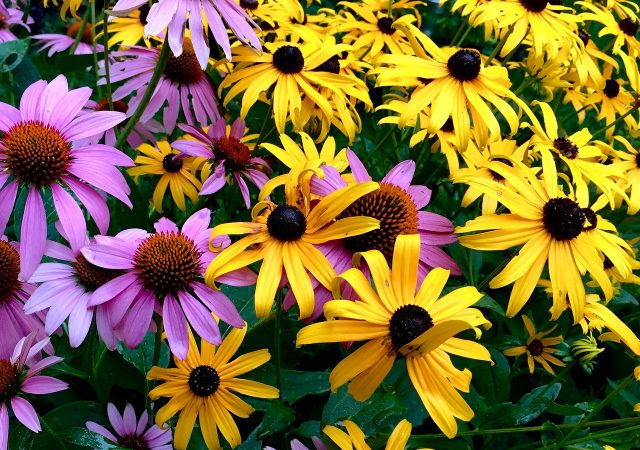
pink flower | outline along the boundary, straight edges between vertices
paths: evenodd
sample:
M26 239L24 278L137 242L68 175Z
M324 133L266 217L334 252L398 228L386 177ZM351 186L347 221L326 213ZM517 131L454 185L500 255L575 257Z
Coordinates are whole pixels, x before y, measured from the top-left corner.
M9 29L14 25L23 27L28 31L30 31L29 24L33 24L33 19L29 16L26 22L23 22L23 12L17 9L5 7L4 3L0 2L0 42L5 42L17 40L17 36Z
M163 218L156 222L154 235L139 229L126 230L116 237L96 236L96 243L83 249L82 253L90 263L100 267L125 271L124 275L115 278L95 291L88 306L93 306L116 298L110 311L111 326L120 327L126 346L133 347L140 343L150 326L154 310L162 315L169 345L173 354L182 359L186 359L189 343L187 322L204 339L214 345L221 344L221 334L211 312L232 326L240 328L244 326L243 320L233 304L223 293L211 289L202 282L205 269L217 254L209 251L208 242L211 230L209 226L211 212L207 209L202 209L187 219L181 230L170 220ZM257 276L247 268L230 274L224 283L236 286L245 286L255 284ZM212 245L225 248L230 242L228 236L221 236Z
M31 37L41 45L38 51L42 51L48 49L48 56L50 57L57 53L65 51L72 47L82 22L76 22L69 26L66 35L62 34L38 34ZM92 23L87 23L82 36L74 52L74 55L84 55L93 54ZM105 48L101 45L96 43L95 47L97 52L102 52Z
M173 450L171 428L164 430L156 425L149 426L149 419L146 411L143 412L139 420L137 420L133 406L127 403L124 412L121 416L113 403L109 403L107 411L110 423L116 434L114 434L104 427L96 423L90 421L86 422L86 427L91 431L105 437L120 447L131 449L164 450Z
M23 338L18 342L10 359L0 359L0 450L8 450L9 418L8 411L10 407L15 417L25 426L34 432L41 432L39 419L32 405L18 394L49 394L63 390L68 387L66 383L51 377L38 375L42 370L61 361L63 358L52 356L38 359L41 350L49 344L49 338L34 343L36 333L34 332Z
M206 67L210 52L207 34L203 24L208 23L213 36L217 43L222 47L227 59L231 60L231 48L227 28L231 30L240 41L257 49L261 49L260 41L252 27L256 26L243 9L232 0L160 0L150 8L145 27L145 35L159 36L168 27L167 37L170 48L176 56L180 56L183 50L183 41L188 18L188 23L195 53L202 68ZM145 0L119 0L113 8L117 13L127 13L148 2Z
M221 118L216 103L216 96L209 77L200 67L192 51L186 50L179 56L169 56L163 73L149 102L140 118L140 122L147 122L153 118L155 114L163 108L163 124L167 133L172 134L181 110L184 114L187 122L192 125L197 121L202 127ZM121 100L135 92L135 96L128 103L128 116L133 115L141 100L151 79L161 51L159 48L147 48L136 46L121 51L113 52L112 56L117 59L110 67L111 82L127 81L113 92L114 101ZM101 62L100 76L105 76L104 63ZM101 78L98 83L106 85L106 78Z
M72 194L85 206L101 233L106 233L109 223L109 212L105 199L92 186L107 192L131 207L128 197L130 190L123 176L116 166L130 166L134 163L127 155L112 147L98 144L77 146L76 141L101 133L124 120L125 115L119 112L104 111L78 115L91 95L91 88L68 89L67 80L62 74L49 83L41 80L28 87L22 95L19 110L0 101L0 131L4 133L0 143L0 230L4 229L13 210L19 187L27 189L28 193L21 224L20 256L21 272L25 279L29 278L41 260L47 244L47 214L42 196L42 190L50 190L57 215L73 249L77 250L84 245L87 233L84 215Z
M249 190L243 176L260 189L269 179L267 175L258 169L262 167L270 171L270 167L262 158L252 157L251 152L253 144L244 143L256 135L244 137L246 126L244 121L239 118L234 121L230 129L226 125L226 120L222 118L209 128L207 132L189 125L178 125L182 130L191 135L195 140L183 139L175 141L171 146L187 155L207 158L212 166L213 171L205 181L200 191L200 195L210 195L218 191L226 184L227 176L233 176L240 190L247 208L251 207Z
M18 243L10 242L4 236L0 236L0 324L2 324L2 331L0 335L0 358L7 359L11 356L18 341L27 334L35 331L38 339L43 339L47 337L44 328L43 319L40 314L28 315L24 313L23 308L24 304L36 289L36 286L27 282L21 270L20 257L20 247ZM52 352L53 348L49 346L48 351Z

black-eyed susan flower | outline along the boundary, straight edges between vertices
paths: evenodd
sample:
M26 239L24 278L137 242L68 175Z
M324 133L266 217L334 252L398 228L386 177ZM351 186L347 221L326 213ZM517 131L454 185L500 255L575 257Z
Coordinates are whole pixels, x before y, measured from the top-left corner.
M108 24L107 30L110 35L107 44L109 48L119 43L122 47L130 47L138 44L144 37L144 28L150 8L148 4L144 4L127 13L122 13L116 16L112 17ZM101 39L104 29L96 37Z
M60 5L60 15L63 20L69 11L73 17L79 20L81 20L77 13L78 9L82 6L83 0L50 0L56 6ZM47 7L49 6L49 0L44 0L44 6Z
M526 315L521 315L528 335L526 346L520 346L508 349L503 352L506 356L517 356L526 354L528 366L530 373L534 373L534 367L536 362L540 364L548 373L555 374L550 364L558 366L565 366L565 364L553 355L559 351L555 346L564 341L562 335L553 337L545 337L557 329L557 325L546 331L542 332L536 332L534 324Z
M399 115L398 126L402 127L410 120L416 118L419 112L430 106L430 118L427 130L432 134L441 129L451 116L457 134L459 147L464 151L470 138L470 114L473 121L474 128L484 143L487 139L487 129L490 136L495 139L501 136L500 125L490 106L494 107L503 115L510 127L511 135L517 131L519 122L516 112L503 98L508 98L518 102L518 98L508 89L511 85L506 68L498 66L483 67L481 54L477 50L464 48L450 48L442 49L416 28L410 24L406 27L411 29L416 38L412 43L417 56L405 55L384 55L378 58L378 64L385 67L376 68L378 86L404 86L413 89Z
M472 328L478 337L481 333L479 326L491 325L477 309L469 308L483 296L473 287L462 287L440 297L449 275L449 270L438 268L431 271L420 285L418 275L420 240L419 235L401 235L396 240L391 269L382 253L376 250L359 253L369 266L374 288L360 269L352 268L341 274L334 284L334 300L325 304L324 311L327 321L309 325L298 332L297 345L350 341L368 341L349 355L331 371L330 380L332 391L350 381L348 390L358 402L368 399L390 371L396 358L405 356L409 376L426 409L439 428L450 438L457 434L456 417L467 422L475 415L457 391L468 392L472 375L468 369L460 370L451 363L450 354L491 362L489 351L479 343L454 337L461 332ZM358 296L357 300L341 300L340 281L347 282Z
M489 287L496 289L514 283L507 309L507 316L512 317L519 312L529 299L546 265L550 274L554 308L552 312L554 321L565 308L567 294L575 324L583 317L586 304L586 294L581 274L586 271L596 280L608 300L613 297L613 286L603 267L604 256L608 257L620 272L628 276L632 269L626 254L631 251L629 245L616 234L615 226L590 209L587 202L576 201L572 192L565 194L559 185L554 161L550 153L543 153L543 181L539 180L534 172L516 161L512 161L519 171L500 162L492 162L486 167L505 178L506 184L473 176L454 176L453 181L472 185L485 194L493 197L508 209L511 213L484 215L469 221L462 227L457 228L456 233L479 233L462 236L458 238L462 245L479 250L503 250L516 246L524 245L497 276L491 280Z
M640 209L640 154L636 148L628 140L622 136L615 136L614 140L618 142L624 146L625 151L615 151L616 160L610 165L616 172L623 175L624 179L624 190L629 193L628 200L628 214L632 215L637 213Z
M604 348L598 347L598 343L590 332L588 335L573 342L570 348L571 353L583 366L592 370L595 358L604 351Z
M136 149L141 153L134 161L136 166L128 169L128 173L136 179L141 176L152 175L160 176L153 193L152 202L154 207L159 213L163 212L163 201L167 188L169 188L172 198L177 207L182 211L186 210L185 195L194 205L198 200L198 190L202 187L201 182L193 175L198 165L196 158L187 156L178 152L165 140L160 140L154 146L147 144L142 144Z
M245 354L231 360L243 341L247 328L246 323L244 328L231 330L218 348L202 339L200 351L191 332L189 350L186 360L174 358L175 368L152 367L146 379L164 382L149 392L149 397L153 400L163 397L171 398L167 404L158 410L155 417L156 425L161 426L177 413L181 412L174 433L174 447L179 450L186 450L197 418L207 447L212 450L221 448L218 436L218 429L233 449L241 443L241 434L231 414L246 419L255 409L234 393L260 398L279 398L279 389L256 381L236 378L264 364L271 359L268 350L262 349Z
M613 54L621 54L625 53L632 57L637 57L640 53L640 42L636 36L640 28L640 23L635 16L631 17L618 16L614 15L614 12L599 4L579 1L575 4L587 10L579 15L580 20L585 21L589 21L603 25L599 32L599 36L610 36L614 39L612 49ZM622 51L624 46L626 51Z
M346 430L346 432L334 425L328 425L323 428L323 432L342 450L371 450L371 447L366 443L364 432L359 428L357 424L350 420L344 420L342 424ZM385 446L385 450L404 450L411 433L412 425L408 420L404 419L397 424L389 437Z
M560 59L569 62L569 70L565 78L571 81L577 86L600 86L604 81L600 66L600 60L611 65L617 69L619 64L610 56L599 49L585 28L580 28L577 32L580 41L565 51L561 52ZM566 55L565 59L562 55Z
M311 207L311 199L307 197L298 202L298 198L287 198L285 203L279 205L265 201L258 203L252 210L252 222L244 223L240 222L217 225L212 232L212 239L221 234L248 234L222 251L206 270L205 281L212 287L217 278L232 271L262 260L256 286L255 305L257 317L266 317L270 311L284 272L300 309L300 318L304 319L312 314L315 304L314 292L309 273L329 290L336 274L329 261L315 245L366 233L379 227L379 221L369 217L351 217L335 220L338 215L361 196L378 189L378 183L368 182L340 189L322 199Z

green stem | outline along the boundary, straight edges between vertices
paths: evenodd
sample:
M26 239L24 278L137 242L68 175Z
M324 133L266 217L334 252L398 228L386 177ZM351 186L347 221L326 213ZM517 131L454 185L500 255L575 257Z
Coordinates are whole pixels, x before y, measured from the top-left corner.
M110 0L106 0L104 5L103 14L103 23L102 38L104 50L104 64L106 84L106 97L108 102L109 110L113 111L113 107L112 90L110 78L110 64L109 60L108 35L108 15L106 12L109 8Z
M484 64L485 67L489 67L490 64L493 60L499 53L506 43L508 38L511 34L513 30L514 26L512 24L507 31L502 37L487 60Z
M273 115L273 101L269 104L269 108L262 122L258 138L256 142L255 147L256 149L260 147L258 146L263 142L266 137L265 131L266 131L268 121Z
M569 433L557 444L552 447L560 449L571 440L571 438L587 425L587 423L603 409L630 383L633 378L633 374L629 374L611 393L610 392L604 400L597 404L595 408L579 422L575 424Z
M473 28L469 22L467 22L467 26L464 32L455 43L455 46L458 47L463 44L465 40Z
M369 158L373 157L382 147L393 133L395 128L391 127L390 128L389 130L378 143L371 153L369 154Z
M594 137L610 128L614 126L628 116L634 113L640 106L640 101L636 101L633 107L628 111L624 114L620 116L615 120L609 124L604 127L599 129L592 134L592 137Z
M98 63L97 46L95 40L95 31L94 27L96 20L95 1L90 1L91 19L91 24L92 22L91 31L92 51L94 71L96 76L96 82L97 90L99 98L102 98L102 87L97 82L99 77L98 72Z
M163 323L162 318L157 314L154 320L156 327L155 341L154 345L153 366L158 366L160 357L161 349L163 341L162 337L163 333Z
M163 72L170 52L169 47L165 42L162 47L156 66L151 79L139 104L133 115L129 119L125 127L119 136L115 145L115 147L121 149L127 138L137 124L152 96Z
M516 256L520 250L520 248L511 254L507 259L503 261L478 285L477 289L481 292L486 289L492 279L510 262L512 258Z
M74 55L76 50L78 46L81 41L84 31L86 28L89 16L91 10L89 7L85 12L84 17L83 15L82 21L75 37L72 45L69 51L69 55Z
M538 80L535 76L529 75L529 76L525 78L525 79L513 93L517 96L521 93L524 89L533 84Z
M452 43L451 45L455 47L459 45L459 43L461 43L463 39L459 39L463 34L466 35L471 27L471 25L469 21L465 21L463 25L462 23L458 28L451 42Z
M281 391L281 323L283 308L283 303L284 297L281 291L278 291L275 299L276 303L276 311L274 331L274 355L276 371L276 387Z

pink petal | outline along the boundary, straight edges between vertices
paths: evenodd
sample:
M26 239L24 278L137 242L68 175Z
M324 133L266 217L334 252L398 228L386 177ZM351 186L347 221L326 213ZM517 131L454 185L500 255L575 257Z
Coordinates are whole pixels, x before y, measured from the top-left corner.
M52 303L46 316L45 323L45 331L50 335L54 333L71 313L72 310L81 299L83 293L81 289L76 289L68 293L68 296L65 301L52 302Z
M452 222L448 219L438 214L433 213L425 211L418 211L418 229L424 231L439 232L452 233L454 229Z
M8 446L9 428L9 422L8 411L6 406L4 402L0 404L0 450L7 450Z
M127 273L119 277L113 279L108 282L94 291L88 304L89 307L100 305L113 299L129 287L136 283L137 279L136 275L133 273Z
M421 185L413 185L405 189L410 195L418 210L423 208L429 203L432 193L430 189L425 186Z
M73 267L66 264L56 263L44 263L39 265L31 277L28 281L30 283L39 283L72 277L74 272Z
M125 435L125 427L123 417L122 417L113 403L108 403L107 411L109 420L111 425L118 435L123 436Z
M359 182L371 181L371 178L365 168L361 161L357 156L352 150L348 149L346 153L347 153L347 157L351 171L356 181Z
M83 204L95 222L101 234L106 234L109 226L110 218L109 210L106 202L99 193L84 183L72 177L63 177L64 181Z
M185 316L177 301L171 296L166 296L164 300L163 309L163 314L164 326L167 336L168 343L172 353L178 358L182 360L186 359L188 352L189 344L188 331Z
M63 229L70 244L72 250L75 252L79 251L84 245L87 237L87 230L84 215L72 196L56 183L53 183L51 186L54 205Z
M194 283L192 286L196 295L201 299L204 304L222 320L232 326L238 328L242 328L244 325L244 321L236 308L226 295L219 291L215 291L200 283Z
M28 279L33 273L41 260L46 248L47 224L43 201L37 188L31 187L28 195L22 220L21 229L20 252L21 273L24 279Z
M136 347L143 339L151 324L155 303L155 299L150 295L142 295L134 302L125 319L123 330L125 344L130 348Z
M91 263L98 266L111 269L133 269L133 258L135 254L135 250L131 244L123 240L111 239L112 245L106 245L94 244L84 247L81 251L84 257Z
M197 300L187 293L183 291L179 291L178 296L181 306L190 324L199 336L208 342L215 345L219 345L222 341L219 328L210 312Z
M112 442L117 443L117 438L108 430L104 427L96 423L88 421L85 425L87 429L93 432L101 435L105 437Z
M199 195L210 195L217 192L224 186L226 182L225 173L225 167L223 162L215 168L213 173L207 179L203 184L201 189Z
M33 394L47 394L64 390L68 388L67 384L52 377L46 376L33 376L28 378L23 382L21 390L26 393Z
M207 230L209 226L211 219L211 212L208 208L203 208L192 215L186 220L182 228L182 233L187 236L191 237L192 239L196 240L200 233Z
M415 171L415 162L411 160L406 160L401 162L392 168L382 180L381 183L388 183L400 187L404 189L408 188L413 178Z
M143 435L147 426L148 426L148 421L149 419L148 414L146 410L144 410L137 424L136 430L136 434L141 435Z
M100 111L87 113L77 117L69 124L61 130L62 134L70 141L77 140L94 136L114 127L126 119L126 114L115 111Z
M133 407L131 404L127 404L124 411L123 416L124 432L126 433L123 435L131 435L135 433L137 425L136 415Z
M13 181L0 190L0 235L3 233L13 210L17 194L18 187L17 183Z
M87 307L87 302L89 297L85 294L76 304L69 316L69 321L68 325L69 331L69 341L72 348L76 348L81 345L87 336L92 323L93 315L93 308Z
M31 404L23 398L16 396L11 399L11 408L17 419L24 425L32 431L36 433L41 431L40 423L36 412Z
M156 233L167 232L171 233L172 232L179 232L179 230L175 223L169 219L164 217L158 220L154 225L154 230L155 228Z

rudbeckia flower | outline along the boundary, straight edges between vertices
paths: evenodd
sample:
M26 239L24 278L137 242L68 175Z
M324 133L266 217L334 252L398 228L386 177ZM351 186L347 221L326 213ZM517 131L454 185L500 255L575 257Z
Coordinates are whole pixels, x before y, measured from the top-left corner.
M238 350L245 336L247 329L246 323L243 328L231 330L218 348L202 339L200 351L191 333L188 357L185 359L174 357L175 368L152 367L146 379L164 382L148 392L152 401L162 397L170 397L168 403L157 411L155 418L156 423L159 427L180 411L174 435L174 445L177 450L186 450L197 417L207 448L213 450L221 448L218 436L218 429L233 449L241 444L241 435L231 413L242 418L247 418L255 409L235 394L236 393L258 398L279 398L279 392L276 388L259 382L238 377L266 363L271 358L267 349L258 350L239 356L234 360L230 360Z
M122 321L122 334L126 345L132 349L140 343L150 326L154 310L161 312L169 346L173 354L182 359L187 358L189 341L187 323L191 325L202 339L214 344L221 343L220 330L211 312L232 326L241 327L243 322L233 303L222 293L207 288L200 280L206 267L216 255L208 250L209 227L211 212L205 208L195 213L187 219L181 230L170 220L162 218L155 225L155 233L151 234L139 229L127 230L116 237L101 236L96 238L97 243L83 249L82 254L91 264L108 269L123 270L124 274L108 282L96 290L88 306L94 306L118 297L110 318L112 326L117 326ZM239 286L254 284L255 276L249 271L238 271L224 279L228 284ZM228 243L227 236L219 236L215 243L221 247Z
M474 414L458 391L469 392L472 374L468 369L460 370L453 365L450 355L488 361L492 361L488 350L480 344L454 337L463 330L474 329L478 337L481 333L478 327L489 324L480 311L469 307L477 302L482 296L473 286L454 290L439 299L450 272L440 268L432 270L422 283L418 283L418 270L420 239L418 235L404 235L397 238L391 269L382 253L376 250L364 252L359 255L368 263L375 288L375 292L362 271L352 268L338 276L353 288L359 298L355 301L341 299L338 280L334 283L336 300L326 303L324 309L327 321L309 325L298 332L296 345L319 343L354 341L368 341L351 353L332 370L329 380L333 391L350 380L348 391L360 402L368 399L390 371L396 358L405 356L408 375L430 416L441 430L451 439L457 432L456 418L469 422Z
M50 57L57 53L64 52L72 47L79 32L81 27L81 22L75 22L68 26L67 34L53 34L53 33L33 35L32 38L40 45L39 52L48 49L47 56ZM74 52L74 55L91 55L94 51L94 39L91 22L87 22L79 42ZM103 46L99 43L95 43L96 52L103 52Z
M30 31L29 25L35 21L28 15L26 22L23 20L24 14L21 10L14 8L10 8L4 5L4 3L0 3L0 43L17 40L18 38L10 29L15 26L19 26L22 27L28 31Z
M577 202L572 194L566 195L558 185L558 177L551 153L543 153L543 164L544 180L540 182L535 173L520 163L513 161L518 171L500 162L492 162L486 167L505 178L506 184L473 176L454 176L452 181L466 183L494 198L508 209L511 213L484 215L469 221L462 227L456 228L456 233L482 232L458 237L461 245L478 250L505 250L512 247L523 245L516 256L491 280L489 287L496 289L514 283L507 309L507 316L512 317L519 312L529 299L547 263L553 294L552 320L556 319L565 308L567 295L575 323L583 317L586 304L586 295L581 273L588 272L603 290L607 299L613 297L613 286L603 267L604 256L608 257L619 271L627 276L632 270L626 254L631 251L629 245L616 234L615 226L594 212L584 200Z
M599 36L612 36L614 39L612 49L613 54L619 54L623 53L622 47L626 46L626 54L631 57L636 58L640 55L640 42L636 37L640 27L640 23L636 17L622 17L616 18L613 12L599 5L577 0L576 4L587 10L579 15L580 20L585 21L591 21L602 25L604 27L598 32Z
M89 421L85 424L88 430L101 435L120 447L133 449L156 450L172 450L172 433L171 428L155 425L149 426L149 417L147 411L144 411L138 420L134 409L131 404L127 404L122 415L118 411L113 403L108 403L107 410L110 424L115 433L113 433L101 425L94 422Z
M144 27L146 23L150 8L148 3L144 3L138 8L131 11L127 15L111 16L108 25L107 30L110 35L107 44L110 49L114 45L119 44L123 47L131 47L136 45L144 38ZM102 39L103 30L96 37Z
M60 9L60 16L63 20L69 11L73 17L79 20L81 20L77 13L78 9L82 6L84 0L48 0L44 0L44 6L47 7L49 2L50 1L57 7L61 2Z
M171 145L165 140L160 140L153 146L144 143L136 149L141 153L135 160L136 166L128 169L128 173L137 179L141 176L150 175L161 175L154 190L152 202L154 207L159 214L163 212L162 204L167 188L169 188L173 201L182 212L186 209L185 196L189 198L192 204L196 204L198 200L198 192L202 186L200 181L194 175L198 165L196 158L187 156L175 150L175 146Z
M144 29L145 35L159 36L167 30L167 43L176 57L180 57L184 49L184 36L187 25L193 40L193 52L197 61L202 69L206 68L210 53L207 30L203 27L208 25L214 40L223 50L227 58L231 60L231 48L227 28L243 43L259 50L262 46L252 27L253 23L244 10L232 0L160 0L152 5L147 15ZM145 0L118 0L113 9L115 13L126 14L149 2Z
M188 41L185 39L184 50L179 56L170 53L166 65L153 94L140 119L141 122L148 122L162 109L164 130L169 134L174 131L180 111L184 114L188 124L193 125L197 121L202 127L220 119L215 93L208 75L200 66ZM128 102L128 116L133 115L144 95L160 56L161 49L136 46L124 50L112 52L111 56L118 59L110 65L110 82L127 81L113 92L113 101L122 100L134 92L135 96ZM106 73L102 60L99 75L105 77ZM101 77L98 84L106 84L106 79Z
M30 430L37 433L41 431L40 421L32 405L24 398L24 394L37 395L49 394L67 389L67 384L52 377L39 375L41 371L61 361L61 357L51 356L40 359L40 353L43 348L49 345L49 338L34 343L35 332L19 340L11 357L0 359L0 406L0 450L7 450L9 437L9 408L17 420Z
M558 57L562 60L567 59L570 63L569 72L566 77L568 80L572 81L576 87L585 86L600 86L604 81L600 66L599 60L618 69L618 63L612 58L598 48L588 32L582 27L576 32L581 41L578 44L571 47L565 53L568 58Z
M244 121L239 118L235 120L231 126L227 126L225 118L221 118L206 130L202 130L188 125L178 125L182 130L189 134L184 138L176 141L171 145L185 154L200 158L206 158L202 172L203 183L199 195L210 195L216 193L226 184L232 184L233 179L237 184L247 208L250 208L250 196L245 178L261 190L270 178L263 171L270 171L269 165L261 158L252 155L256 143L250 142L258 138L257 134L246 135L247 128Z
M505 117L513 135L518 129L519 120L516 112L503 98L508 98L521 105L523 103L508 89L511 85L506 68L499 66L483 67L481 54L477 50L464 48L459 49L453 48L441 49L419 30L415 29L414 34L417 40L413 42L416 56L406 55L382 55L377 62L385 68L377 68L376 86L402 86L414 88L399 115L398 126L403 127L407 121L416 117L420 111L430 106L430 119L427 130L431 135L441 129L448 119L452 118L461 151L465 150L470 137L470 128L469 113L472 118L474 127L483 144L487 139L487 129L491 138L495 139L501 136L500 124L487 102L494 107Z
M527 342L527 346L520 346L508 349L503 352L506 356L518 356L523 354L527 354L527 362L530 373L534 373L534 368L535 362L539 363L549 374L555 374L550 364L558 366L565 366L565 364L553 355L559 350L554 347L564 341L562 335L553 337L545 337L557 329L557 325L546 331L542 332L536 332L534 324L526 315L521 315L522 319L528 334Z
M623 174L624 182L623 186L624 190L630 194L628 197L628 208L627 212L630 216L636 214L640 209L640 153L627 139L622 136L614 136L615 141L620 142L624 147L626 151L615 151L616 160L611 164L612 170L619 174Z
M371 450L371 447L366 443L363 431L352 421L348 420L344 420L342 424L346 430L346 432L336 426L328 425L323 428L323 432L342 450ZM410 437L412 426L408 420L404 419L397 424L389 437L385 446L385 450L404 450Z
M106 200L93 187L112 195L131 207L128 197L131 190L116 166L131 166L133 162L127 155L112 147L100 144L78 145L78 141L99 134L123 121L126 116L120 112L104 111L79 114L91 96L91 89L85 87L69 91L66 78L60 75L49 83L41 80L29 86L22 95L20 110L0 101L0 131L4 134L0 140L0 230L4 230L13 209L20 188L28 191L20 233L21 272L27 280L38 265L45 250L47 234L47 214L42 195L43 190L51 191L55 210L72 247L77 250L84 245L87 232L84 214L65 186L84 204L101 232L105 234L110 220Z

